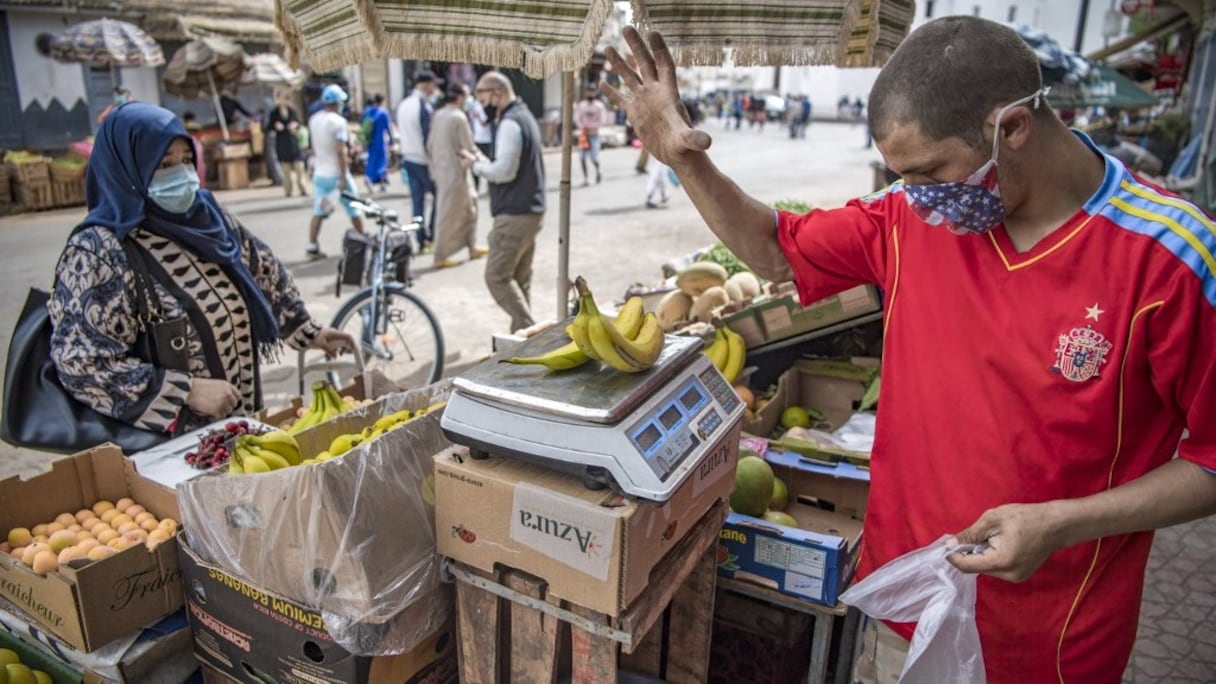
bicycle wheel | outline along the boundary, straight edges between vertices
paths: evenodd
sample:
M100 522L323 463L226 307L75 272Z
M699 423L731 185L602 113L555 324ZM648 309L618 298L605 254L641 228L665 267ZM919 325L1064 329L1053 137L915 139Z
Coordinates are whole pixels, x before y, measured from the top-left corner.
M379 293L377 306L373 306L371 289L365 289L346 302L334 317L332 327L350 334L362 344L365 364L368 369L377 369L390 379L406 387L417 387L437 381L442 376L444 355L444 340L438 320L423 300L398 283L386 287ZM377 314L373 322L373 308Z

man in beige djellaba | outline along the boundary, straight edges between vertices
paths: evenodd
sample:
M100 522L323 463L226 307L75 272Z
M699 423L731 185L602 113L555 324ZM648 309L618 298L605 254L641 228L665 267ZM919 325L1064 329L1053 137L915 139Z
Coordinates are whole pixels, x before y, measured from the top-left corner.
M478 215L477 195L468 170L461 162L461 151L477 151L465 109L470 94L466 85L454 81L447 88L443 105L433 117L427 142L429 169L436 188L436 231L434 253L434 267L439 268L453 267L462 263L451 259L459 250L467 248L470 262L487 255L488 249L476 246L476 230Z

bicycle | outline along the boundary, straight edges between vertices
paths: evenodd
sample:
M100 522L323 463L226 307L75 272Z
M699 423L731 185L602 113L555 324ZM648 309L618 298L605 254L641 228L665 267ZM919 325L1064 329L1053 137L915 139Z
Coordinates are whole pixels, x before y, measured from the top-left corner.
M442 375L444 358L444 339L438 319L422 299L411 291L412 281L408 267L416 251L416 236L422 225L416 221L403 225L399 223L397 212L382 206L370 199L344 193L343 197L365 217L375 222L377 228L375 236L365 235L363 263L347 264L350 254L345 254L339 266L335 296L340 297L343 283L350 281L348 268L358 269L358 281L363 287L343 304L334 316L332 327L350 333L360 344L365 365L369 369L377 369L390 379L404 386L414 387L437 382Z

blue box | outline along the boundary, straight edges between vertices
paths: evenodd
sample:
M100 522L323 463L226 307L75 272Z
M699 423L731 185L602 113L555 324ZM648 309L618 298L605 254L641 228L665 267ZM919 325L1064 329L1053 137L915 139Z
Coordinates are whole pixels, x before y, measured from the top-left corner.
M862 525L869 485L869 471L847 463L829 466L803 461L796 452L770 451L765 456L777 476L787 483L790 504L784 510L798 521L799 527L790 527L731 511L721 532L718 552L719 574L755 583L801 599L833 606L852 578L860 546Z

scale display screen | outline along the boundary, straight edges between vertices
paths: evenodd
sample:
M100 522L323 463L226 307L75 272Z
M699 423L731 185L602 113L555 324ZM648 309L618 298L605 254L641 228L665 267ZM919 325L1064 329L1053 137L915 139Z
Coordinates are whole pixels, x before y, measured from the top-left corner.
M670 430L676 427L679 423L682 417L682 413L674 404L665 411L660 415L660 421L666 430Z
M633 443L659 477L663 480L691 453L720 426L721 420L714 410L702 418L698 418L712 401L704 385L694 377L679 387L663 402L629 430Z
M686 410L691 411L703 400L703 396L696 386L692 386L683 395L680 400Z
M654 424L650 424L641 432L637 435L636 440L638 445L644 452L648 452L658 442L662 435L658 428Z

